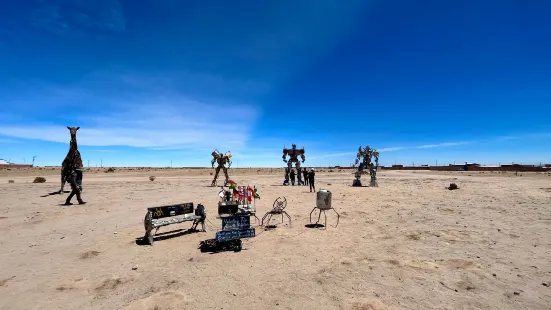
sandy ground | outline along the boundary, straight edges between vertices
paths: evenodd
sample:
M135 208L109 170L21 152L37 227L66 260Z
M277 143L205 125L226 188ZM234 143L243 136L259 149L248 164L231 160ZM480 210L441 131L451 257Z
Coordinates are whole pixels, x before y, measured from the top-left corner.
M307 228L309 214L315 203L315 195L305 187L282 187L282 169L231 170L230 176L240 184L256 185L261 196L256 205L261 218L278 196L286 196L289 203L287 209L293 220L291 228L277 219L278 228L266 232L258 226L256 238L246 239L242 252L202 253L198 250L199 242L213 237L221 222L215 219L218 188L209 187L211 169L119 170L112 174L98 170L85 173L83 196L88 205L61 206L67 194L42 196L59 189L59 170L0 170L0 309L372 309L551 309L551 176L545 174L477 173L457 172L387 171L379 172L379 188L351 188L352 171L318 172L317 187L333 191L333 205L341 215L340 225L335 229L336 215L329 213L327 230ZM144 234L143 219L147 207L190 201L207 206L210 229L205 233L183 234L157 241L151 247L136 244ZM190 222L161 228L159 233L189 228ZM35 176L45 176L47 183L32 184ZM453 181L461 188L451 192L444 188ZM158 178L152 182L148 178L151 174Z

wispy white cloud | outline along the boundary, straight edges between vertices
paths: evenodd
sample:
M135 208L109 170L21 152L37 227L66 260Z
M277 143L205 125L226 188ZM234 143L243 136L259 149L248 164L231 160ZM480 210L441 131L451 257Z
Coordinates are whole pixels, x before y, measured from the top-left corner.
M389 148L384 148L377 150L380 152L389 152L403 150L408 148L406 147L387 147Z
M461 142L450 142L435 144L428 144L415 147L418 148L422 149L426 148L432 148L445 147L463 145L468 144L473 142L471 141L463 141Z
M336 157L353 156L357 154L357 152L343 152L339 153L335 153L323 154L315 155L308 158L312 160L318 159Z
M20 113L18 119L11 122L7 118L0 127L0 134L10 137L65 143L69 142L69 134L65 126L72 125L81 127L77 135L79 145L88 146L124 146L150 148L158 150L201 148L208 149L216 147L227 149L235 148L245 145L249 138L252 128L261 112L252 105L234 100L218 100L214 98L199 100L168 87L164 88L149 88L137 89L133 87L128 89L126 84L120 82L102 90L102 85L97 85L89 80L78 85L63 87L55 85L51 87L43 86L39 94L30 95L31 102L35 102L40 96L42 102L48 102L49 111L36 110L26 114ZM59 125L44 121L44 117L53 107L68 114L61 114L63 123ZM17 106L21 98L13 99L9 97L4 100L8 105ZM29 119L33 114L37 116L38 120ZM23 114L28 118L21 120Z
M551 137L551 133L549 132L545 132L541 133L524 134L520 135L510 135L497 137L495 140L500 141L514 140L523 139L530 139L547 138Z
M114 153L118 152L116 150L102 149L93 149L89 151L93 152L106 153Z

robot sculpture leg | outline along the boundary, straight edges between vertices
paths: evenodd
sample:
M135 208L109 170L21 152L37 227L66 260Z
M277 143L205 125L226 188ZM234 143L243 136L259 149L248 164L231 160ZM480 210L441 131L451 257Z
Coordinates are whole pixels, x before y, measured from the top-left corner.
M360 172L359 170L355 172L355 180L353 182L352 186L359 186L361 187L362 185L360 180L361 176L361 170Z
M362 186L360 179L363 171L363 163L360 163L360 164L356 172L355 173L355 180L353 182L352 186Z
M215 175L211 185L214 186L216 186L216 181L219 174L219 172L221 168L221 166L218 166L216 169Z
M229 180L228 172L226 167L224 165L222 168L224 172L225 176L225 181L224 185L226 186Z
M300 163L298 160L295 165L295 166L297 170L298 181L298 185L302 185L304 184L302 178L302 170L300 164Z
M288 164L287 168L285 168L285 178L284 185L289 185L289 176L291 169L291 162L286 163Z
M378 185L376 177L376 170L373 166L371 167L370 168L370 173L371 177L370 186L374 187L378 187Z

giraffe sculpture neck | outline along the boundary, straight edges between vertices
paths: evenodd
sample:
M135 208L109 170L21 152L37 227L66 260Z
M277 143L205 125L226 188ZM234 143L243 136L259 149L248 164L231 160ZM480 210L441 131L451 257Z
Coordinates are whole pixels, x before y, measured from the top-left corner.
M70 151L73 151L78 149L77 141L76 137L76 133L75 135L71 135L70 147Z

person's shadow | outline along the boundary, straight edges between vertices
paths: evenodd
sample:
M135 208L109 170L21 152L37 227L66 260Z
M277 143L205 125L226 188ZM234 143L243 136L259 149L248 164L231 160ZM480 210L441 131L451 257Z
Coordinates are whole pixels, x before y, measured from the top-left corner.
M52 192L41 196L39 197L48 197L54 195L58 195L60 194L59 191L54 191L56 192ZM72 191L63 191L63 193L69 193Z

